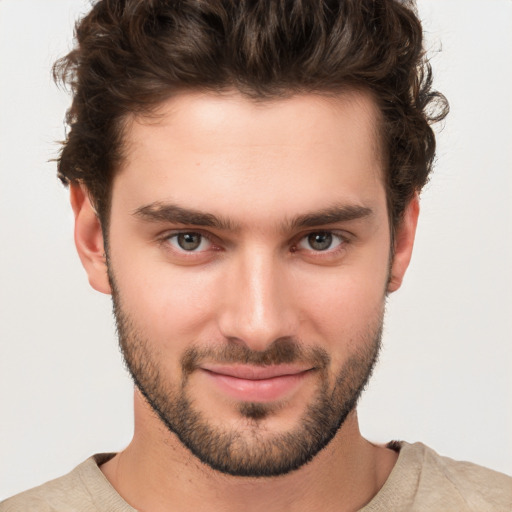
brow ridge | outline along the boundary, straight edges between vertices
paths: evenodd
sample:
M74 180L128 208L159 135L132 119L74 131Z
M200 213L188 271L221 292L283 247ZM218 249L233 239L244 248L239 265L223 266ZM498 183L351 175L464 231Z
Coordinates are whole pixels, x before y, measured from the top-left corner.
M207 227L227 231L237 231L241 227L229 220L209 213L182 207L171 203L155 202L136 209L132 215L149 222L167 222L175 224L193 225ZM333 224L341 222L348 222L368 217L373 214L373 210L369 207L358 205L334 205L321 210L303 214L284 222L282 226L282 231L291 231L304 228Z

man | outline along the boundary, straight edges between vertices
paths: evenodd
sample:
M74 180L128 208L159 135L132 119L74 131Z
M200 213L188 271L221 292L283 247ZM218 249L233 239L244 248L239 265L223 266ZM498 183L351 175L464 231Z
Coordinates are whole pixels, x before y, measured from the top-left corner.
M427 178L434 154L434 139L428 122L444 117L444 99L431 91L428 70L421 56L421 28L412 11L395 2L283 3L99 1L78 28L78 46L57 69L73 83L75 96L69 119L71 129L59 162L60 177L70 185L78 252L94 289L112 294L121 347L136 385L134 439L128 448L115 456L96 456L62 479L3 503L2 510L240 510L502 510L511 505L509 478L466 463L453 463L423 446L393 443L386 447L371 445L360 436L355 406L378 355L386 295L399 288L411 255L418 213L418 195Z

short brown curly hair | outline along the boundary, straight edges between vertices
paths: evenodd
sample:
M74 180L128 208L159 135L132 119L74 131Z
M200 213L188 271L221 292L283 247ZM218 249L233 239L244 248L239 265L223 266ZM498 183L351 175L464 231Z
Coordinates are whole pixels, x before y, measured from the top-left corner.
M371 91L381 112L381 133L390 225L396 227L408 202L425 185L432 167L435 151L435 137L430 124L444 118L448 110L446 98L432 89L431 69L424 54L421 25L412 2L396 0L99 0L76 26L76 47L54 65L54 78L72 86L73 100L66 119L70 128L58 159L58 175L66 183L83 183L88 189L104 227L108 222L112 178L122 159L123 121L131 114L147 114L164 100L183 90L219 91L236 89L249 98L264 100L311 92L337 93L349 87Z

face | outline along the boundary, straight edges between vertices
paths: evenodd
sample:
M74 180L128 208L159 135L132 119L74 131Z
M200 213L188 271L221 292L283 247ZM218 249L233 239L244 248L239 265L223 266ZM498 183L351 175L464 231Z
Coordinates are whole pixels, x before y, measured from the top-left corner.
M163 104L156 118L131 120L126 131L126 159L113 184L108 256L109 275L122 350L136 384L160 419L197 457L215 469L234 475L267 476L287 473L307 462L334 437L355 403L370 374L379 349L386 292L390 276L390 237L384 184L375 131L377 114L370 96L353 93L331 98L309 95L257 104L236 94L225 95L186 93ZM90 281L99 288L102 277Z

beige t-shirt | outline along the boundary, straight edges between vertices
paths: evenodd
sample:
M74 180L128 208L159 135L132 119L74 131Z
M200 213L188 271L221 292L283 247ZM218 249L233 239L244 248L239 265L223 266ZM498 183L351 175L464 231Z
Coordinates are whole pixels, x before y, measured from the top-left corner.
M462 512L512 512L512 477L466 462L459 462L439 455L421 443L409 444L401 441L398 460L389 477L380 491L360 512L419 512L423 511ZM62 477L8 499L0 504L0 512L137 512L126 503L110 484L98 467L114 454L99 454L88 459L68 474Z

